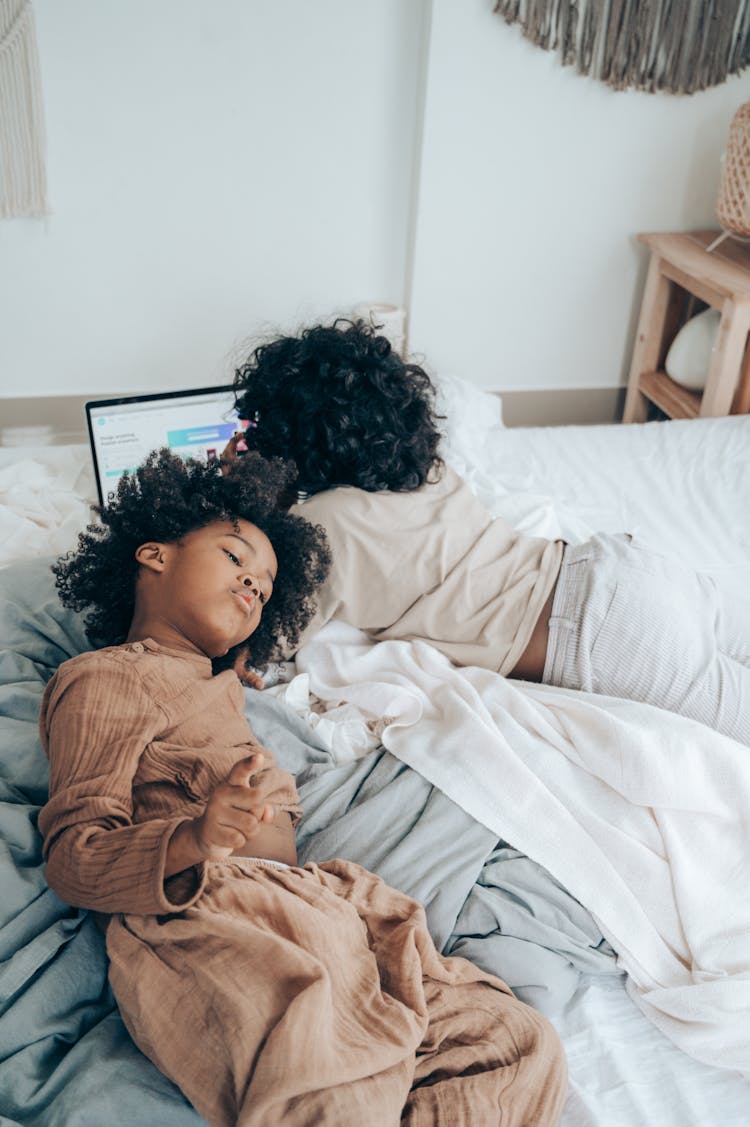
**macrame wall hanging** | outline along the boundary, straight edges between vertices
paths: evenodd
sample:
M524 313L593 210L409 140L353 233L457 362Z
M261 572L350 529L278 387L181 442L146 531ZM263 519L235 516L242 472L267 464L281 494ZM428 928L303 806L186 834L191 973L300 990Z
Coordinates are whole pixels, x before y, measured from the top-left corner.
M619 90L631 88L649 92L663 91L676 94L688 94L720 84L750 64L750 0L496 0L495 9L508 23L520 25L524 36L545 49L559 51L564 65L574 65L580 73L600 80Z
M41 89L35 28L31 0L0 0L0 217L23 217L44 215L48 212L44 148L44 130Z

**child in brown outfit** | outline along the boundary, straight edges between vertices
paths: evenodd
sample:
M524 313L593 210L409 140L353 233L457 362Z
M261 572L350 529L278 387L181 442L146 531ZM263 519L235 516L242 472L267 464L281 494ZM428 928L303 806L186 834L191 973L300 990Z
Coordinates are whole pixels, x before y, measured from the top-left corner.
M565 1066L560 1043L545 1019L515 999L502 982L462 959L439 956L428 934L421 906L353 863L338 861L297 867L293 826L300 809L294 780L255 739L244 717L242 687L231 665L233 651L251 639L253 665L261 666L272 656L275 638L293 644L314 611L314 593L328 570L328 553L321 530L275 507L290 478L285 466L249 455L229 473L162 452L120 483L116 497L79 541L78 550L54 565L65 605L91 609L86 621L89 637L103 648L65 662L46 688L39 725L51 766L50 799L40 815L49 883L67 902L103 913L112 986L135 1043L178 1085L208 1123L220 1125L481 1124L555 1124L565 1092Z

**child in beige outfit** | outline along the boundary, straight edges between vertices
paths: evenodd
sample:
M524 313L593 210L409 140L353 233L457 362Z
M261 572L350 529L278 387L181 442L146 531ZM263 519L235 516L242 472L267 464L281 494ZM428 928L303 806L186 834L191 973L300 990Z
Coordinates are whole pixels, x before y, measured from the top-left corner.
M430 939L421 906L357 865L342 861L297 867L293 826L300 810L294 781L257 743L244 717L242 688L230 665L233 648L251 639L253 662L260 666L271 654L273 634L293 641L313 612L313 594L328 568L327 550L320 530L274 507L287 478L283 469L250 455L229 474L162 453L122 482L100 525L82 536L77 552L56 564L58 586L67 605L93 608L86 622L92 641L111 644L65 663L47 686L39 724L51 765L50 801L40 815L49 882L67 902L103 913L112 985L135 1043L176 1083L211 1125L303 1125L474 1124L555 1124L566 1089L561 1043L545 1019L515 999L504 983L462 959L440 957Z

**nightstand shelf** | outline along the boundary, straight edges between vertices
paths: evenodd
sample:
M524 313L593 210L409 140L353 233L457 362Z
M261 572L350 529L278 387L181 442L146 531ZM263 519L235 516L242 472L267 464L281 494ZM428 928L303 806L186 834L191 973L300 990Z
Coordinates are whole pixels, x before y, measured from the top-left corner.
M748 337L750 333L750 248L728 238L710 253L705 249L719 236L717 231L677 234L642 234L637 237L649 247L651 255L641 308L622 422L645 422L652 403L670 418L689 418L719 416L750 411L750 356L748 352ZM705 387L702 392L693 392L676 383L664 371L665 358L677 332L691 314L695 299L721 312L719 330Z
M678 384L664 372L646 372L639 375L639 392L671 418L694 418L700 415L702 396L700 392L694 392Z

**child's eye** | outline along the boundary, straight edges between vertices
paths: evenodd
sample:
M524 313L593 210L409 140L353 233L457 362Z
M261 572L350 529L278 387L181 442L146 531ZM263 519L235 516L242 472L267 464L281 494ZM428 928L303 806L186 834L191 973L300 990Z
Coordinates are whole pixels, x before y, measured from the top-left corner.
M225 548L221 550L223 550L227 556L228 556L235 566L239 566L240 562L237 556L229 550Z

